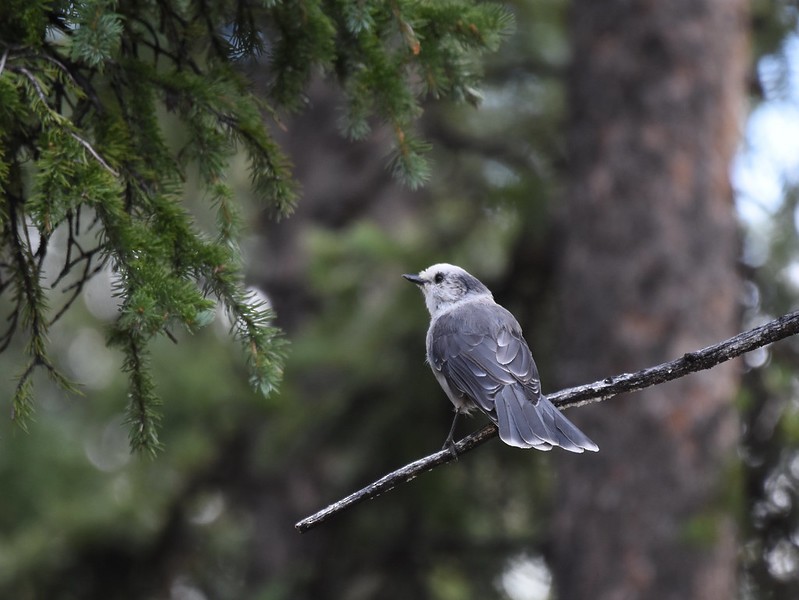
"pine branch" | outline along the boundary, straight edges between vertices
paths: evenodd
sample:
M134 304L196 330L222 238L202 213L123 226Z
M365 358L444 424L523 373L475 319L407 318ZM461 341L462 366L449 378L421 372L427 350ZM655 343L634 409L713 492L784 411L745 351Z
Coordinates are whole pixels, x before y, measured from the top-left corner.
M474 101L480 77L479 55L495 50L512 17L502 5L468 0L426 3L391 0L389 12L382 3L351 0L292 3L158 0L144 12L110 0L93 0L75 3L39 2L29 17L14 21L14 38L24 44L0 43L0 117L8 133L0 147L0 252L0 293L15 293L6 324L0 323L0 353L20 330L31 338L29 359L58 382L68 383L47 360L45 329L72 308L85 284L106 264L117 270L114 292L120 299L120 316L111 340L125 351L131 396L132 447L156 448L158 401L146 367L149 341L179 324L192 332L214 319L213 303L201 288L212 291L233 317L233 333L246 350L253 386L268 395L281 381L284 345L267 306L253 304L244 279L237 243L243 232L228 177L232 159L240 150L248 157L253 195L274 208L275 219L290 213L299 194L289 161L264 119L266 115L282 128L278 115L306 107L308 83L318 71L338 80L350 109L346 127L353 136L365 137L373 120L388 123L395 131L395 151L389 167L413 188L428 178L427 143L413 134L425 96ZM67 295L53 317L46 309L47 294L41 279L50 236L59 226L67 231L65 255L54 285ZM218 234L211 243L194 227L183 203L187 182L197 173L199 195L217 208ZM261 53L267 39L271 96L260 99L240 67ZM18 406L31 406L33 367L25 370L17 390ZM78 227L82 209L94 215L94 241ZM10 189L18 196L19 219L6 218ZM180 132L164 122L162 112L177 116ZM60 251L65 238L60 234L52 239ZM183 142L177 150L167 140L175 137ZM39 234L35 253L31 243L34 231ZM23 262L13 243L24 247ZM21 173L31 173L29 185Z
M23 67L18 67L14 69L23 74L30 83L46 108L53 115L55 123L67 123L61 115L50 107L45 93L40 84L31 72ZM89 142L79 135L65 126L67 133L80 144L97 160L100 165L116 178L119 177L119 173L110 166L92 146Z
M717 344L686 354L674 360L633 373L626 373L606 378L600 381L558 391L548 395L548 399L561 408L576 407L603 401L622 393L632 392L680 378L692 373L711 368L748 352L799 333L799 311L795 311L763 325L744 332ZM309 530L345 510L365 500L373 498L434 468L456 459L447 448L391 472L369 485L330 505L326 508L297 522L294 527L301 533ZM490 424L460 440L456 445L457 455L466 453L497 435L496 425Z

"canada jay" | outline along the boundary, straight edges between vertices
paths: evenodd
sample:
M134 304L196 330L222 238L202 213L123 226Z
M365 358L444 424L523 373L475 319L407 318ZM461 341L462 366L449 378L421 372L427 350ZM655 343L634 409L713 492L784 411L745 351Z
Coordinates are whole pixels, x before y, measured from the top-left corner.
M496 303L486 286L462 268L448 264L436 264L418 273L402 275L421 289L431 320L426 340L427 359L437 380L455 407L455 417L444 447L454 451L453 435L459 415L477 407L498 425L500 438L508 445L547 451L555 445L572 452L597 451L599 447L577 428L542 394L538 372L518 322L511 313Z

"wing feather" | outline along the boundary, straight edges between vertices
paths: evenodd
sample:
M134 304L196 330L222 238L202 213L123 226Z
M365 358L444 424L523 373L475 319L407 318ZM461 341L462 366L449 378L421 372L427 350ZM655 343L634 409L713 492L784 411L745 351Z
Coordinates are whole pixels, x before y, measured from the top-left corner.
M428 360L433 368L442 375L453 392L471 400L497 424L501 439L512 446L547 450L556 445L573 452L596 451L596 445L569 421L542 395L537 368L517 322L509 312L495 304L475 301L439 317L432 326L428 338Z

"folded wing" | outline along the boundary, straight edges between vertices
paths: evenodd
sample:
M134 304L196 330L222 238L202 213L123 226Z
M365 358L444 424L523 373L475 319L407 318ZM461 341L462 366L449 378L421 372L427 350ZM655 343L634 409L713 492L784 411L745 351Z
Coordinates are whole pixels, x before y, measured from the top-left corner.
M548 450L555 446L574 452L595 451L599 448L542 395L538 372L529 349L513 316L499 305L474 302L468 304L440 317L434 326L429 339L428 356L433 367L443 375L451 388L468 397L498 425L500 438L507 444L518 447Z

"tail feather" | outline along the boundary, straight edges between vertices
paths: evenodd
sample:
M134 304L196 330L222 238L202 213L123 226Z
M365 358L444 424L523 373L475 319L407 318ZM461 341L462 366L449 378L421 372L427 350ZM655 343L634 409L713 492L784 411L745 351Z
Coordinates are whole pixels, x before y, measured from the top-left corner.
M599 449L597 445L557 409L549 400L542 396L539 401L537 409L545 414L552 416L555 426L560 432L564 436L581 450L571 450L581 452L584 450L596 453Z
M539 445L543 442L552 445L558 445L558 438L552 434L553 429L547 426L539 412L534 409L530 410L532 406L521 387L512 385L503 387L500 393L503 397L502 399L509 407L510 420L515 424L521 436L528 445L532 446Z
M554 445L571 452L580 453L584 451L598 451L598 446L573 424L550 402L541 395L535 405L516 385L506 385L495 396L496 421L499 429L500 438L509 445L522 448L534 448L542 450L550 450Z

